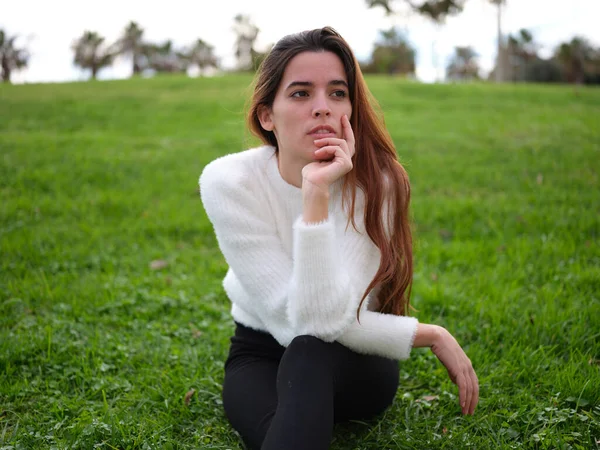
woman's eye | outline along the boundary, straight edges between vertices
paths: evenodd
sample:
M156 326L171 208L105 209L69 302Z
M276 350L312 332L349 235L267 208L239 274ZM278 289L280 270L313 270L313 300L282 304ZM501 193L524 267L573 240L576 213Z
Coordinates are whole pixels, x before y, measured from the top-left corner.
M297 91L293 93L292 93L291 97L304 97L308 95L306 91Z
M346 97L346 92L342 90L336 90L338 91L334 91L332 95L336 97Z

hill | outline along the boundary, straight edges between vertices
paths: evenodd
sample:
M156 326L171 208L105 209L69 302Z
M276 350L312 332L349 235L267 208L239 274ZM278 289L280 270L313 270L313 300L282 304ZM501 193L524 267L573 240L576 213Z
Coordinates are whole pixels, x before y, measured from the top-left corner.
M220 397L223 365L233 325L221 281L226 269L197 192L197 179L205 164L219 155L240 151L256 143L244 128L244 103L251 77L243 75L208 79L170 77L109 82L0 86L0 431L0 448L213 449L240 448L223 414ZM562 86L502 85L421 85L373 75L367 79L383 110L401 160L411 177L415 246L414 313L421 321L441 324L455 335L473 362L481 383L481 401L474 417L461 417L455 389L431 351L417 350L401 367L401 385L394 405L380 420L337 427L333 449L444 448L596 448L600 437L600 178L600 91Z

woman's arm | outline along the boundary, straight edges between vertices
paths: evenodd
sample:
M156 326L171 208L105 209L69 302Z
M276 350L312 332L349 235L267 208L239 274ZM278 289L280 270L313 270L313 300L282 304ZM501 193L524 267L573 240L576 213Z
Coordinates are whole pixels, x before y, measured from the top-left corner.
M458 386L459 392L459 399L463 414L473 414L479 399L479 387L478 380L470 360L456 340L445 328L435 325L418 323L413 347L430 347L433 352L446 368L452 382Z
M259 183L255 183L253 171L247 169L247 162L233 154L213 161L205 167L200 178L200 193L207 214L214 228L218 243L230 269L229 294L237 305L246 311L254 313L281 344L286 346L295 335L310 334L327 341L334 341L353 320L364 288L353 282L339 249L334 221L330 218L323 220L314 219L306 223L300 215L293 224L292 255L288 253L277 230ZM361 254L368 249L360 247L356 250ZM318 200L308 204L320 204Z

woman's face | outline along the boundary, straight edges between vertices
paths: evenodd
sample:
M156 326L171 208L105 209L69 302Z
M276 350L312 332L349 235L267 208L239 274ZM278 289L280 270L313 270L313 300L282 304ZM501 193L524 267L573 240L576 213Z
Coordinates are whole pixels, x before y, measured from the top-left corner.
M351 118L352 108L349 95L348 82L342 62L338 56L331 52L317 52L307 51L299 54L290 60L285 70L271 108L264 108L258 112L262 127L268 131L273 131L276 137L279 151L294 159L303 160L307 162L314 161L313 152L318 148L314 144L314 140L326 137L343 138L341 119L344 114Z

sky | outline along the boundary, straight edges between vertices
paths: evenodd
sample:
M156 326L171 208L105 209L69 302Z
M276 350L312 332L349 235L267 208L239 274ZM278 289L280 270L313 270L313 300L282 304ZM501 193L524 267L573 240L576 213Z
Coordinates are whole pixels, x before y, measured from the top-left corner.
M144 39L158 43L171 39L175 46L184 47L200 38L213 46L224 67L233 67L235 63L234 53L235 35L233 28L236 14L247 14L260 30L256 44L257 50L262 50L287 34L328 25L336 29L349 43L359 60L367 61L381 30L396 26L405 32L417 50L417 78L427 83L443 77L444 69L456 46L472 46L479 55L479 62L484 74L492 69L496 51L497 21L496 8L486 0L466 0L466 7L460 15L449 18L443 26L437 27L424 18L405 11L402 0L392 0L400 12L388 17L382 8L367 9L365 0L231 0L220 2L204 0L171 0L164 2L133 0L105 0L99 3L80 0L21 0L4 3L0 20L0 27L9 33L20 37L18 43L26 45L31 53L29 68L13 75L13 82L59 82L88 79L89 73L73 66L72 42L87 30L99 32L111 43L116 40L130 21L135 21L145 30ZM517 33L522 27L530 30L539 44L541 56L549 56L556 45L578 35L584 36L596 46L600 46L600 0L508 0L502 16L503 33ZM100 78L127 78L131 73L131 63L119 59L113 66L100 72Z

